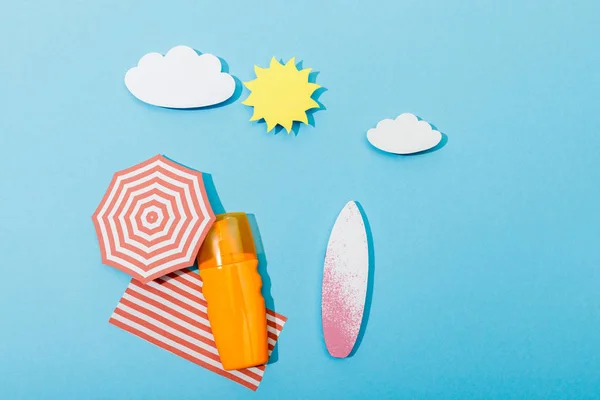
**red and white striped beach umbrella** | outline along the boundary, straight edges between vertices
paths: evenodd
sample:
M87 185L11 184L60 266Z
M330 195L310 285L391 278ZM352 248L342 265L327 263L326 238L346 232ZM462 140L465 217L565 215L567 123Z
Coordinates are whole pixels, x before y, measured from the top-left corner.
M195 258L204 238L215 219L214 214L209 204L201 173L182 166L159 155L125 170L115 173L107 191L93 216L95 226L100 245L103 263L119 269L143 282L147 282L173 271L193 265Z

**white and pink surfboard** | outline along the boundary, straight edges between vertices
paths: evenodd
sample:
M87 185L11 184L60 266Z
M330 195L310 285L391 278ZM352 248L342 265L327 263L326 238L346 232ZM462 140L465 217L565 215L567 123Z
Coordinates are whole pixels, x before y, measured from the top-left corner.
M331 356L338 358L345 358L350 354L355 344L360 330L366 298L369 267L369 260L368 241L364 222L360 211L355 201L349 201L337 217L329 239L324 265L322 292L322 320L324 337L327 349Z

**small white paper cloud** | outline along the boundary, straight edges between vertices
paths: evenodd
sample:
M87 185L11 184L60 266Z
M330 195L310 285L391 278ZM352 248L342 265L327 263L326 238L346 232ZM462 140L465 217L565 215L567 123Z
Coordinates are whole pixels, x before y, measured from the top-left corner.
M432 129L431 125L425 121L418 119L415 115L408 113L403 113L395 119L385 119L379 122L375 128L368 130L367 135L368 141L374 146L383 151L398 154L412 154L430 149L438 145L442 138L440 131Z
M221 103L230 98L234 93L236 84L234 78L227 73L221 72L222 67L219 59L211 54L204 54L198 55L194 49L186 46L176 46L167 52L165 56L155 52L144 55L139 61L137 67L130 68L125 77L125 84L129 91L141 101L158 106L172 108L193 108L210 106Z

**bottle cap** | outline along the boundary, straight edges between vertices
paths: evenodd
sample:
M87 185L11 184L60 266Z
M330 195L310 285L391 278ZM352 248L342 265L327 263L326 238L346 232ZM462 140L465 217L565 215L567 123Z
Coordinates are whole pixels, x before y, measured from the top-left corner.
M218 267L233 263L257 259L254 241L248 219L246 214L242 212L218 214L214 223L208 233L201 247L197 257L199 269L204 269Z

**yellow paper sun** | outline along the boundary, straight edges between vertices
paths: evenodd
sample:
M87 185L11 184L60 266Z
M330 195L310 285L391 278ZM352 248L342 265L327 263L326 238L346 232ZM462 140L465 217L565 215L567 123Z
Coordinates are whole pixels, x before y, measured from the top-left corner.
M285 128L288 134L292 128L293 122L297 121L308 124L307 111L314 108L319 108L319 104L310 97L321 85L309 82L310 68L298 70L295 63L295 58L290 59L284 66L273 57L268 68L262 68L255 66L256 79L243 84L252 92L242 104L255 107L250 122L264 119L267 125L267 132L269 132L278 124Z

